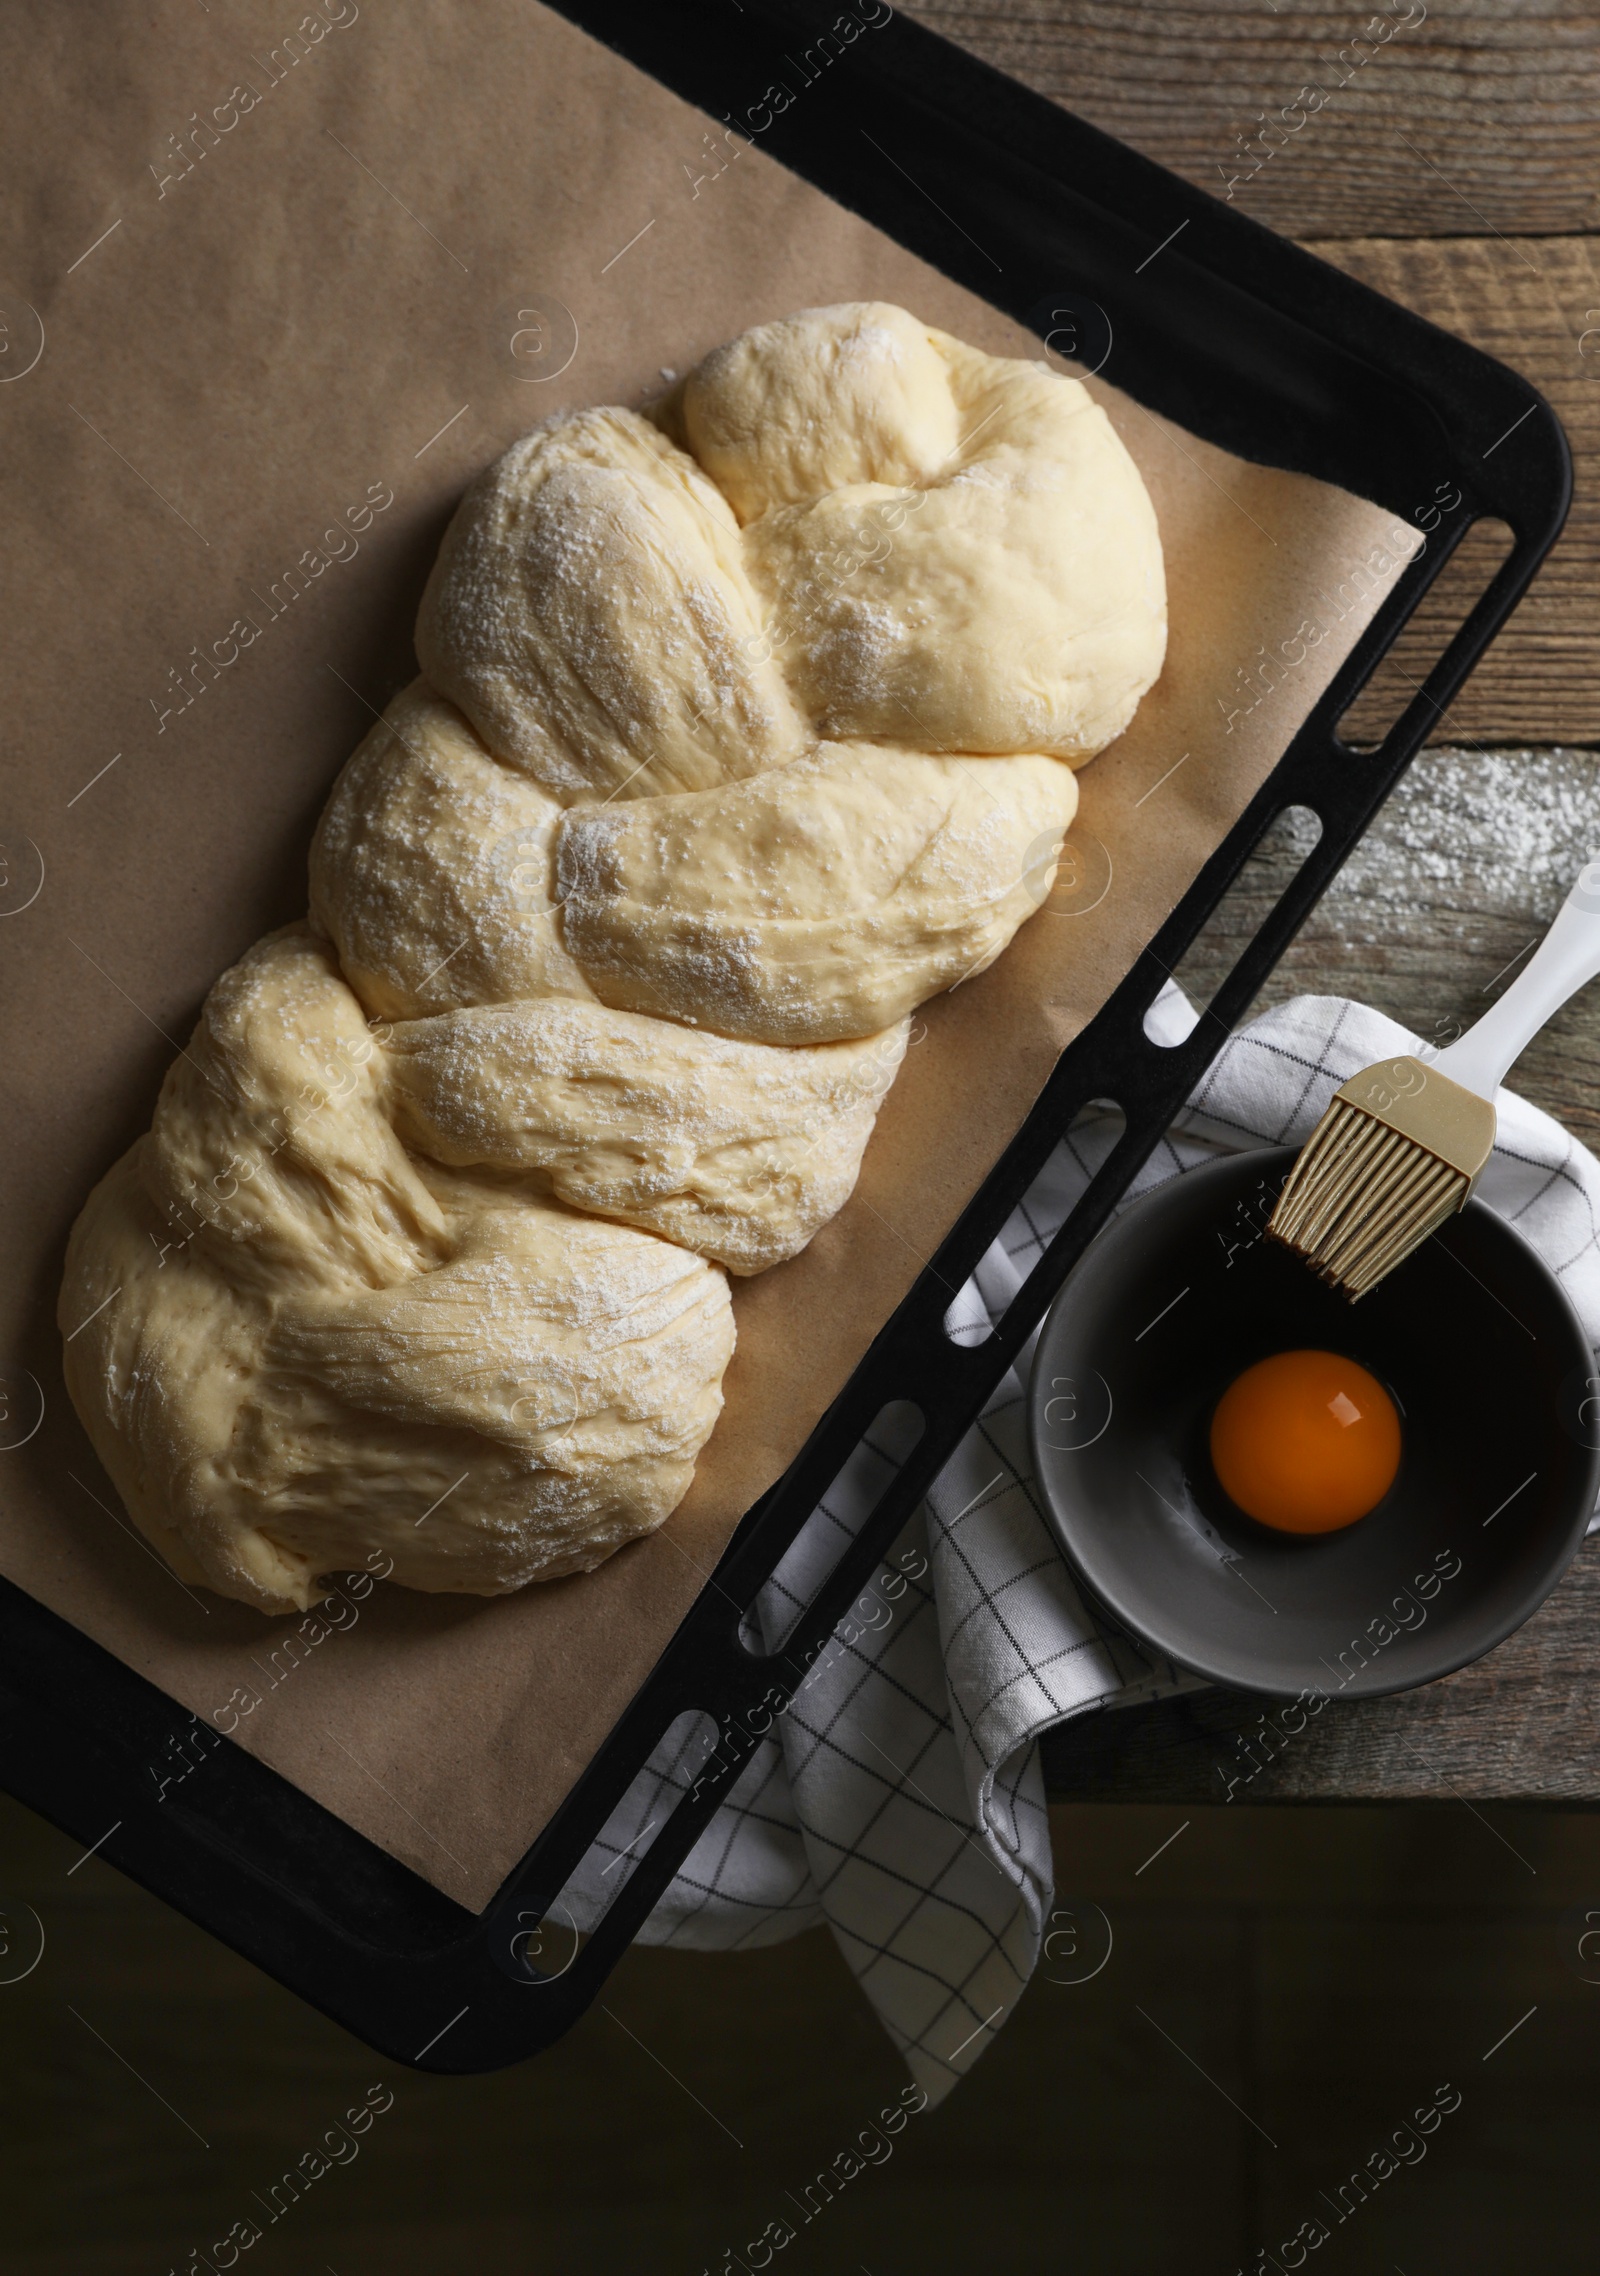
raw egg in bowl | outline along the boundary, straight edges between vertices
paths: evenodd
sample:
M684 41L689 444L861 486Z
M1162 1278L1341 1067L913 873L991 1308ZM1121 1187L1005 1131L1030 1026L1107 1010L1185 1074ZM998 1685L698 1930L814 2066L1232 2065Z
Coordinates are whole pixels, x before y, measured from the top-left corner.
M1030 1431L1044 1514L1086 1594L1135 1639L1222 1686L1272 1695L1374 1696L1430 1681L1487 1652L1537 1609L1573 1558L1600 1490L1600 1431L1588 1389L1594 1361L1561 1284L1516 1231L1476 1200L1354 1308L1261 1232L1295 1156L1282 1147L1226 1157L1169 1181L1131 1206L1089 1246L1040 1332L1030 1395Z
M1214 1474L1231 1501L1246 1514L1277 1530L1308 1535L1335 1531L1368 1515L1387 1495L1399 1468L1402 1438L1397 1402L1366 1367L1337 1351L1292 1349L1256 1361L1233 1380L1212 1411L1208 1449Z

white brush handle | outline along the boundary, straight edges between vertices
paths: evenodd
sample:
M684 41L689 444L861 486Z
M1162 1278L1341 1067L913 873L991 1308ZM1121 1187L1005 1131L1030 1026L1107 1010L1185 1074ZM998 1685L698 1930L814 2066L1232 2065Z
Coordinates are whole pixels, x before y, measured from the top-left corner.
M1432 1061L1440 1072L1491 1103L1509 1068L1557 1010L1588 981L1600 974L1600 857L1591 859L1574 885L1550 929L1521 974L1480 1020Z

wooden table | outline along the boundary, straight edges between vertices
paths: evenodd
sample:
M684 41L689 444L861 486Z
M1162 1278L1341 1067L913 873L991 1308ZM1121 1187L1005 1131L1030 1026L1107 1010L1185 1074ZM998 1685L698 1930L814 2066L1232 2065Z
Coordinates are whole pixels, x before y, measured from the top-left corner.
M1383 814L1264 992L1262 1005L1305 991L1355 995L1440 1041L1474 1018L1551 916L1581 860L1600 846L1600 251L1600 29L1593 14L1548 0L1391 0L1386 40L1351 46L1371 20L1299 0L912 0L905 11L1219 196L1230 182L1241 209L1528 374L1565 422L1577 463L1577 496L1566 533L1528 596ZM1600 1677L1600 1541L1590 1543L1543 1611L1488 1658L1450 1679L1399 1697L1333 1706L1237 1795L1254 1801L1491 1798L1574 1804L1600 1802L1600 1724L1589 1685ZM1087 1718L1047 1743L1050 1789L1062 1798L1222 1803L1260 1706L1213 1691L1183 1702ZM1515 1086L1600 1148L1600 984L1563 1012L1520 1062ZM1178 975L1196 988L1218 981L1291 872L1288 850L1261 855ZM1437 651L1439 617L1495 557L1485 544L1407 632L1395 657L1414 680ZM1333 91L1266 159L1260 129L1313 84ZM1380 679L1346 727L1375 741L1398 705Z

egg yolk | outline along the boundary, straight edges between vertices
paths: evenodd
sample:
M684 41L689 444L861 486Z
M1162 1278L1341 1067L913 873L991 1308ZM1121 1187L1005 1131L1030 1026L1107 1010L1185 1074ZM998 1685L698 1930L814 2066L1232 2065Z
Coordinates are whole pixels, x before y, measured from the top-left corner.
M1367 1514L1382 1498L1396 1477L1401 1451L1401 1427L1394 1401L1370 1372L1346 1356L1322 1350L1293 1350L1264 1359L1238 1376L1218 1403L1211 1422L1210 1451L1217 1478L1237 1507L1263 1524L1291 1533L1314 1534L1340 1529Z

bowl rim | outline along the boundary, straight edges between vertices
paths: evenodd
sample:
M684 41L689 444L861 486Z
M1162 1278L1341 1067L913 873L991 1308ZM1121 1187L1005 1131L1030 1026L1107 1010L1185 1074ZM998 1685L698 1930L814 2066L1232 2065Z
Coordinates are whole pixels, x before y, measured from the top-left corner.
M1165 1179L1129 1204L1100 1231L1055 1297L1040 1326L1027 1386L1027 1434L1042 1519L1088 1602L1144 1648L1223 1690L1282 1701L1314 1696L1330 1701L1391 1696L1435 1682L1485 1657L1530 1619L1559 1587L1584 1540L1600 1494L1600 1445L1578 1451L1587 1453L1586 1498L1575 1510L1555 1556L1492 1624L1464 1650L1449 1645L1400 1682L1355 1678L1337 1688L1308 1683L1292 1690L1251 1678L1231 1661L1212 1659L1190 1639L1181 1650L1154 1634L1085 1569L1058 1501L1040 1437L1043 1405L1040 1386L1052 1333L1091 1258L1102 1268L1146 1209L1179 1188L1192 1191L1191 1180L1221 1184L1247 1164L1256 1175L1264 1163L1286 1163L1299 1155L1299 1146L1264 1145L1234 1150ZM1525 1252L1571 1332L1576 1349L1593 1359L1593 1347L1567 1291L1539 1251L1515 1225L1474 1194L1459 1214L1492 1221L1497 1232ZM1452 1633L1447 1625L1439 1631L1441 1641ZM1377 1663L1363 1675L1379 1675Z

